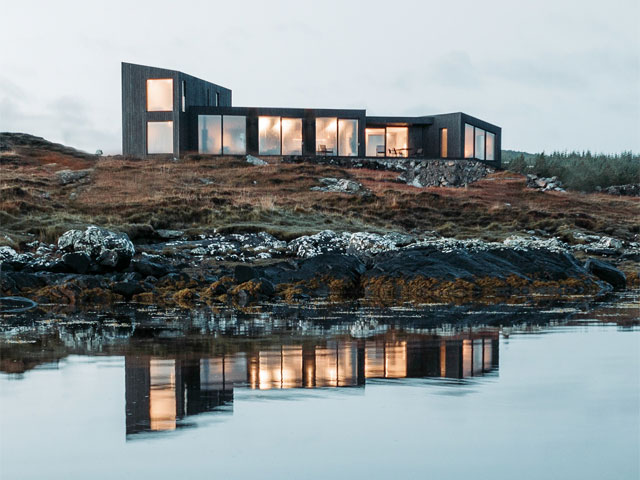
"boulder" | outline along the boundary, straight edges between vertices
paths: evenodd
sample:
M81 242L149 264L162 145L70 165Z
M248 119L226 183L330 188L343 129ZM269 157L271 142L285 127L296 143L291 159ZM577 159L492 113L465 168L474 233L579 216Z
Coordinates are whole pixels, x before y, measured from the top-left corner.
M93 169L86 169L84 170L62 170L57 172L56 175L60 184L65 185L82 181L88 181L88 177L93 171Z
M353 194L366 194L371 193L363 187L363 185L355 181L347 179L341 179L329 177L324 178L320 178L319 181L324 186L316 186L311 188L312 191L331 192Z
M133 295L138 294L144 292L144 288L137 282L131 281L123 281L112 284L111 290L115 293L122 295L126 300L130 299Z
M63 255L62 260L65 265L74 273L82 274L86 273L89 269L91 264L91 258L86 254L82 252L71 252Z
M89 226L86 230L82 231L76 230L71 230L63 234L58 241L58 247L60 250L86 254L92 261L97 266L96 270L119 270L127 267L135 253L134 245L126 234L115 232L96 226Z
M251 155L247 155L246 157L246 161L251 164L257 166L269 165L267 164L269 163L257 157Z
M130 268L134 271L139 273L144 276L152 276L158 278L162 277L166 275L172 271L172 268L143 258L144 259L139 260L135 260L131 262Z
M234 272L234 277L237 283L244 283L249 281L257 277L255 269L249 266L245 265L236 265Z
M611 285L616 289L622 289L626 288L626 277L624 273L609 263L598 259L590 258L585 263L585 269L600 279Z

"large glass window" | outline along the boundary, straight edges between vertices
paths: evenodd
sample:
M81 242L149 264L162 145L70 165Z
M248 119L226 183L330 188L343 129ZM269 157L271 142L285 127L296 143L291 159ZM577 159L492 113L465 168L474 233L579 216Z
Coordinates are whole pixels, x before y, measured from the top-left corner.
M282 155L302 155L302 118L282 118Z
M147 122L147 154L160 154L173 153L173 121L163 121L161 122Z
M331 155L335 156L337 152L337 118L333 117L318 117L316 120L316 153L322 155Z
M441 158L447 158L448 154L448 132L447 128L441 128L440 131L440 154Z
M222 154L222 144L221 131L222 119L220 115L198 115L198 149L199 153L218 155Z
M465 124L465 131L464 158L474 158L474 126L467 124Z
M486 159L487 161L491 161L495 160L495 134L491 133L492 132L487 132L486 135Z
M241 116L223 115L223 153L230 155L244 155L246 152L246 116Z
M259 116L259 154L266 155L281 155L281 130L280 117L268 116Z
M485 160L485 131L476 127L475 130L475 149L474 158L481 160Z
M147 111L173 111L173 79L147 79L146 83L147 95Z
M408 157L408 127L386 127L386 145L388 156L399 156Z
M343 156L358 156L358 121L355 119L339 119L338 124L338 155Z
M365 128L366 157L382 156L386 156L385 143L385 128Z

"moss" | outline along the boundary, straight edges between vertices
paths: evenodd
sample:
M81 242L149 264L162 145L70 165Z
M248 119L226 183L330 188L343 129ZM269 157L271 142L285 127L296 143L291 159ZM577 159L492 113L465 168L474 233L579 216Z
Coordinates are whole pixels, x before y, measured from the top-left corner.
M175 302L179 305L188 307L193 305L193 303L197 300L199 296L193 289L186 288L176 292L172 297Z

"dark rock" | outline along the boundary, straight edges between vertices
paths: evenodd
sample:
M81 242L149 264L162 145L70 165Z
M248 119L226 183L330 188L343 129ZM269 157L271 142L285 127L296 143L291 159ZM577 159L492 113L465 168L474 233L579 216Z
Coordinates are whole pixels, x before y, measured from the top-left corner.
M175 286L179 284L185 284L191 281L191 277L187 274L183 272L178 273L170 273L164 276L159 279L157 284L162 287L169 286Z
M58 240L58 248L63 251L80 252L84 253L94 261L95 265L99 265L101 271L115 270L119 270L127 267L135 253L135 249L127 234L110 231L106 229L94 226L89 226L85 231L74 230L66 231Z
M470 160L430 160L426 161L406 160L401 160L403 173L397 179L415 187L443 186L460 187L475 182L486 176L494 171L491 167L482 162Z
M129 272L122 274L120 277L121 281L128 282L139 282L143 278L141 274L137 272Z
M259 293L267 297L271 297L275 294L276 290L273 284L268 280L264 278L259 278L260 286Z
M74 273L82 274L86 273L89 269L91 263L91 259L85 253L79 252L73 252L71 253L67 253L63 255L62 260L67 267Z
M250 280L257 278L257 274L255 269L249 266L245 265L236 265L234 272L234 277L237 283L244 283Z
M163 277L172 271L170 267L154 262L144 259L132 261L130 266L134 271L138 272L144 276L153 276L157 278Z
M590 258L585 263L585 269L600 279L611 285L617 289L622 289L626 288L626 277L624 273L609 263L601 260Z
M139 283L131 281L116 282L111 288L112 291L123 296L127 299L130 299L133 295L144 292L144 289Z

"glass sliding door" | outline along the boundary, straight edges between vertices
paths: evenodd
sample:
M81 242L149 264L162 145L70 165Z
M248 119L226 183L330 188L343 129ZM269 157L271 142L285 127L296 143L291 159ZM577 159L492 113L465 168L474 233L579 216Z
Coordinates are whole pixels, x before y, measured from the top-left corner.
M151 121L147 123L147 154L167 154L173 153L173 121Z
M386 127L386 142L387 154L390 156L397 156L408 157L408 127Z
M485 160L485 131L476 127L475 130L475 149L474 158L481 160Z
M366 151L365 153L367 157L382 156L386 156L385 139L385 128L365 128L365 137Z
M223 120L223 153L230 155L242 155L246 154L246 116L240 116L224 115Z
M338 119L338 156L358 156L358 121L354 119Z
M337 152L337 118L333 117L318 117L316 120L316 154L335 156Z
M282 118L282 155L302 155L302 118Z
M494 134L490 132L486 132L486 159L487 161L491 161L495 160L495 134Z
M464 141L465 139L464 148L464 158L474 158L474 126L467 124L465 124Z
M259 116L259 154L264 155L281 155L281 121L280 117L274 116Z
M198 153L220 155L222 152L222 142L221 133L222 117L219 115L198 115Z

